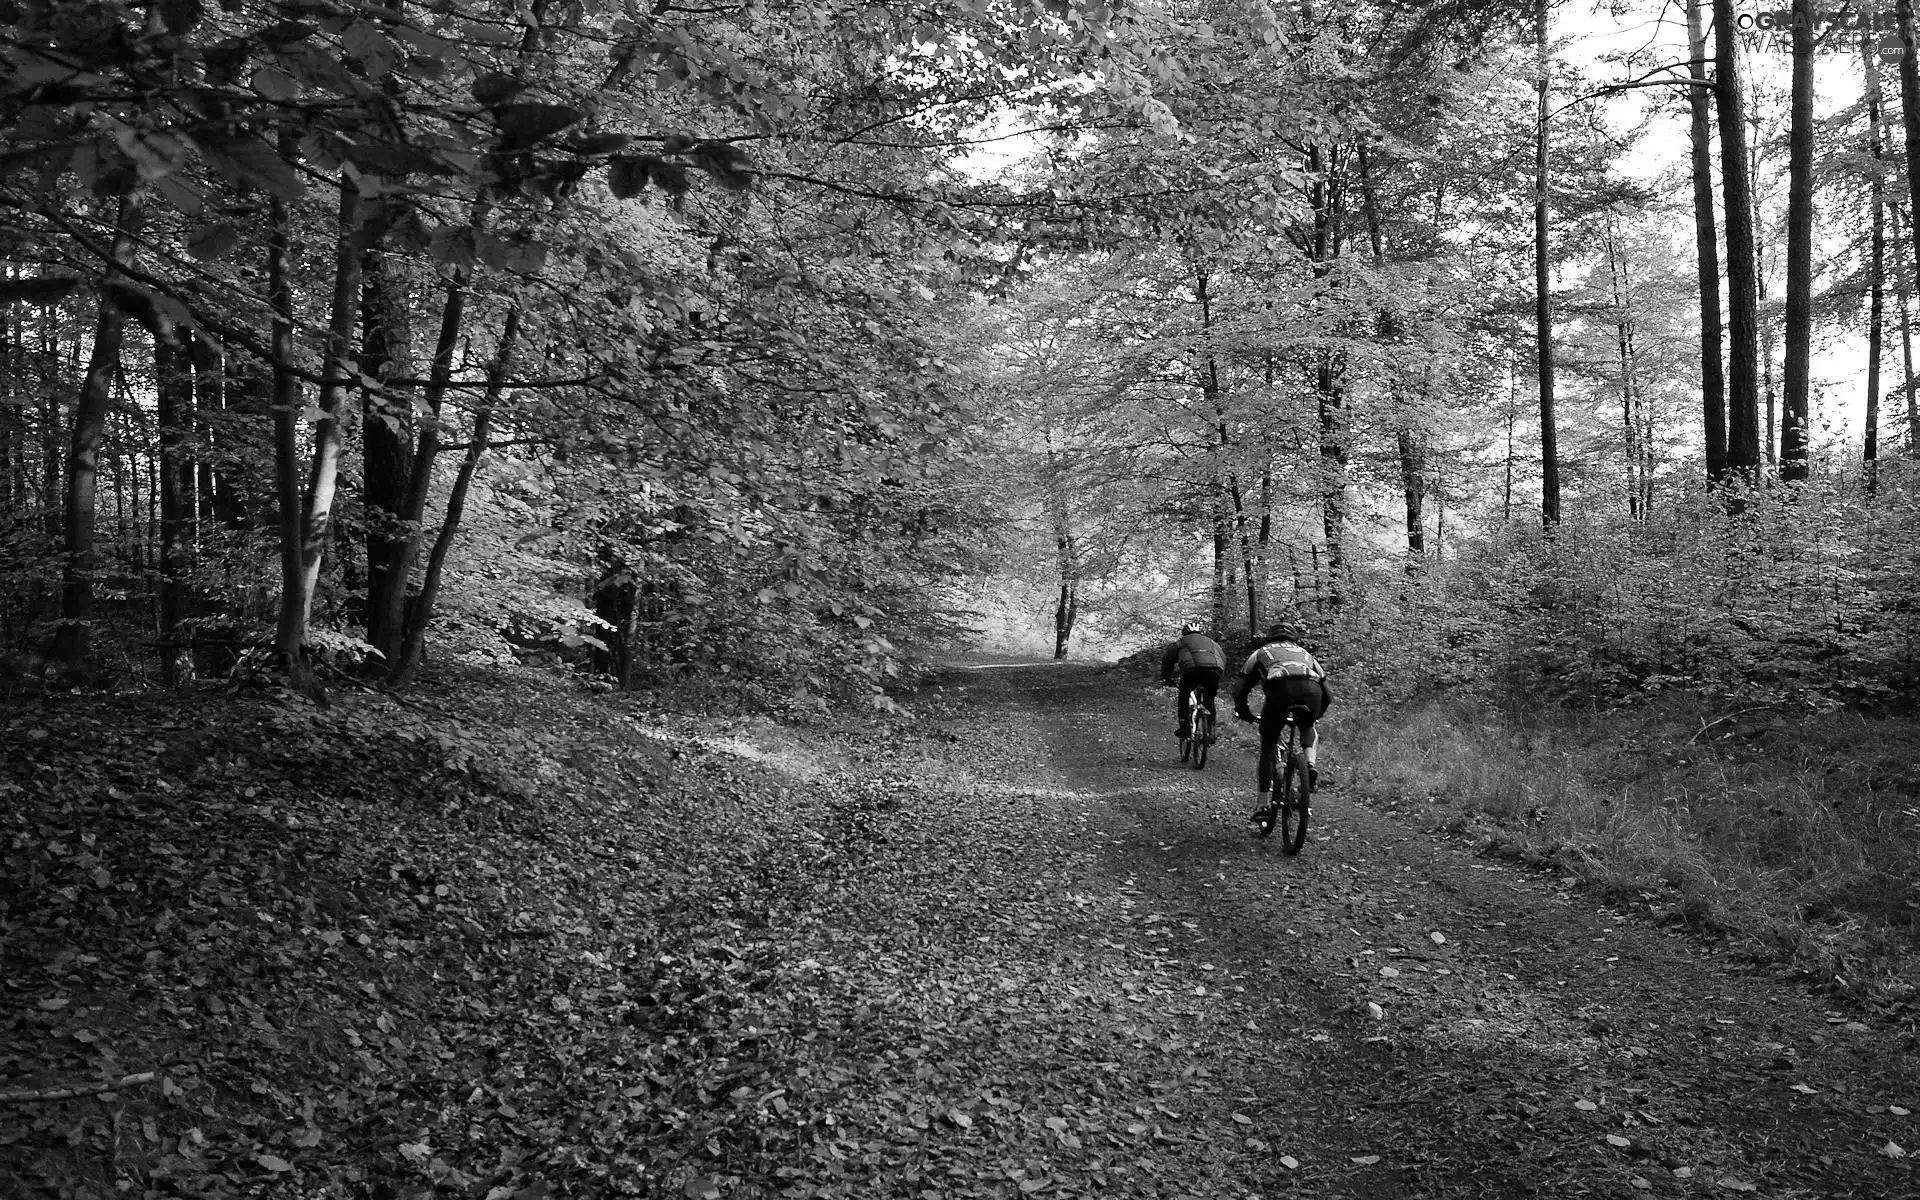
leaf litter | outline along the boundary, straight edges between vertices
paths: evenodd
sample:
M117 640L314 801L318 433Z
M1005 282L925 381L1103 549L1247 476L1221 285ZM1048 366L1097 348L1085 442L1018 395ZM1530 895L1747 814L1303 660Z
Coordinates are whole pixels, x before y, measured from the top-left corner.
M1574 1130L1553 1124L1554 1059L1460 1072L1443 1044L1408 1040L1426 995L1397 977L1394 1010L1314 995L1325 983L1270 960L1200 888L1224 850L1208 828L1170 824L1166 794L1117 774L1049 767L1045 693L1003 691L918 704L922 724L779 726L516 679L507 687L460 681L398 701L367 697L326 715L277 696L207 690L192 703L71 699L32 716L43 737L2 739L5 976L16 996L0 1051L7 1092L153 1075L152 1081L80 1097L0 1107L0 1193L78 1197L126 1188L202 1198L459 1195L494 1200L579 1196L1241 1196L1290 1185L1325 1188L1354 1170L1464 1196L1524 1178L1549 1187L1592 1172L1564 1158ZM1325 850L1295 875L1285 946L1313 954L1330 927L1370 928L1352 901L1366 879ZM1139 738L1126 713L1086 753ZM1352 1149L1363 1132L1405 1167ZM1443 1128L1496 1139L1465 1153Z

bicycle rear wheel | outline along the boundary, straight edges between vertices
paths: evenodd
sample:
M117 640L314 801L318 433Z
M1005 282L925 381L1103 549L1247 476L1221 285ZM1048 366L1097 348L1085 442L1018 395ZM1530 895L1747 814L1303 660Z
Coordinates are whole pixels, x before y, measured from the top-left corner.
M1297 854L1303 846L1307 830L1309 807L1308 803L1309 781L1304 755L1290 754L1282 778L1276 788L1276 796L1282 835L1282 846L1287 854Z
M1212 709L1196 707L1193 717L1192 731L1193 737L1193 762L1196 769L1204 771L1209 755L1209 749L1213 741L1215 719Z

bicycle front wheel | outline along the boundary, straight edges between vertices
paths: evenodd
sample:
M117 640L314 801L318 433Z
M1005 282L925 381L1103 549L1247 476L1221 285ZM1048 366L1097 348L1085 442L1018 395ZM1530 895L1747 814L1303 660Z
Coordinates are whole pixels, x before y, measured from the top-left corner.
M1297 854L1304 844L1308 821L1308 782L1307 767L1303 755L1296 754L1290 756L1276 790L1276 802L1282 834L1282 846L1287 854Z

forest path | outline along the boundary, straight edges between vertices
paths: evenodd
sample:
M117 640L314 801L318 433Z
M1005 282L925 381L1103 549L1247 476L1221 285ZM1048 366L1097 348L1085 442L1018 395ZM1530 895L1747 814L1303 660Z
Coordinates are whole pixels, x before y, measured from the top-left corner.
M978 835L1012 852L1026 834L1048 849L1049 867L1022 871L1006 897L1044 901L1065 880L1051 930L1021 930L1085 972L1120 974L1118 994L1090 995L1079 1029L1094 1045L1136 1045L1168 1064L1188 1061L1187 1078L1158 1082L1142 1113L1170 1183L1196 1168L1232 1190L1339 1197L1723 1195L1900 1197L1920 1194L1902 1147L1918 1149L1916 1064L1891 1050L1895 1031L1845 1019L1799 985L1720 957L1699 941L1602 904L1553 875L1490 860L1333 789L1317 797L1310 842L1296 858L1245 831L1252 781L1252 730L1236 726L1204 773L1178 764L1169 693L1114 669L1072 665L960 670L924 708L955 740L941 756L953 794L1001 798ZM1332 713L1322 769L1338 780L1342 713ZM1155 1123L1155 1113L1185 1108L1180 1122Z

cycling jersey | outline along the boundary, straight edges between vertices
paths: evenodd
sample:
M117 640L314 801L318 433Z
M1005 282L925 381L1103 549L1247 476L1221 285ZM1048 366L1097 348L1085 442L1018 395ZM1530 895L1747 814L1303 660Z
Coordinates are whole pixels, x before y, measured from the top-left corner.
M1285 641L1268 642L1256 649L1243 666L1241 674L1263 682L1280 678L1295 677L1324 680L1327 674L1311 653L1296 643Z
M1215 641L1199 633L1185 634L1166 649L1161 666L1163 680L1171 680L1177 668L1181 673L1196 669L1224 670L1226 663L1224 652Z

